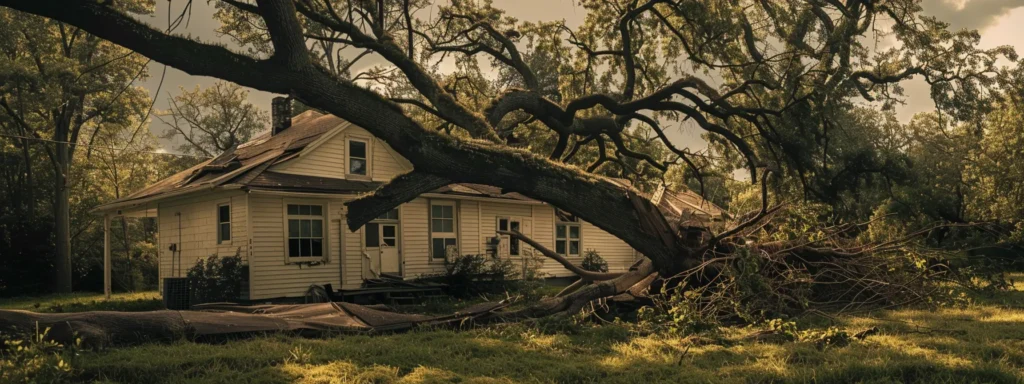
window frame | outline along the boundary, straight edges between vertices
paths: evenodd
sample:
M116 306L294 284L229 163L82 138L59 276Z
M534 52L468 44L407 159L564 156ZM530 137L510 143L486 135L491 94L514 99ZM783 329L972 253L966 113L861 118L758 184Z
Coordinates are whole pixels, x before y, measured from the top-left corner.
M555 213L555 221L553 238L554 240L555 252L567 258L582 257L583 253L583 238L582 223L579 218L566 212L561 216L557 210ZM574 254L570 253L571 245L572 240L578 242L577 253ZM571 236L571 228L578 228L578 236L575 240ZM560 238L558 234L559 227L565 227L565 236ZM559 242L564 242L564 253L559 253L558 248ZM572 218L569 220L562 219L562 216Z
M363 227L361 234L364 248L369 249L379 249L384 237L383 234L382 225L387 224L392 224L396 226L396 233L394 237L396 242L395 248L397 248L401 238L399 234L401 213L400 207L396 207L372 220ZM369 246L367 226L371 224L378 225L377 235L378 237L378 242L377 246ZM384 216L389 216L391 212L395 213L394 218L386 217Z
M372 139L358 136L347 136L345 140L345 166L344 173L347 179L372 179L372 146L373 142ZM351 153L351 142L362 142L365 146L365 158L362 158L365 164L365 174L361 174L351 173L351 161L353 157Z
M317 200L306 200L284 199L283 204L283 256L286 264L291 264L317 262L322 262L327 263L330 259L330 207L329 202ZM310 220L319 219L321 222L322 233L320 238L322 243L322 256L290 256L289 240L291 239L289 231L289 221L293 219L300 220L308 219ZM311 215L293 215L288 213L288 205L309 206L321 206L321 215L317 216Z
M230 201L216 204L215 211L215 215L216 237L218 245L227 244L232 244L234 232L232 222L232 216L233 214ZM228 222L221 221L220 212L222 207L228 207ZM228 225L228 238L224 240L222 227L223 223Z
M453 239L456 250L461 248L459 233L459 212L457 202L452 200L429 200L427 209L429 238L428 247L428 260L433 263L443 262L447 257L447 252L443 255L435 255L434 248L434 239ZM434 231L433 224L434 219L433 208L436 206L447 206L452 208L452 232L440 232ZM439 218L443 220L448 218Z
M513 217L507 216L496 216L495 227L496 231L501 231L501 221L503 220L507 221L508 228L504 229L509 231L512 230L513 224L514 223L520 228L516 229L521 233L523 232L523 224L524 220L518 216ZM520 240L508 235L502 234L498 234L503 240L507 240L509 243L509 250L508 257L521 257L523 253L522 250L522 243ZM515 251L513 254L513 247Z

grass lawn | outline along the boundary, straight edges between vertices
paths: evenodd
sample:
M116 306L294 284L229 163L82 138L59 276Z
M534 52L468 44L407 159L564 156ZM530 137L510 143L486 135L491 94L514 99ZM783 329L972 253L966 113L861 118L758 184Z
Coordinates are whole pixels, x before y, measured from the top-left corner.
M863 316L810 321L802 326L820 330L833 326L852 333L877 326L879 333L843 347L820 347L810 340L771 345L743 339L759 328L727 328L716 334L686 337L663 334L643 334L633 327L615 324L572 326L555 322L503 325L465 331L425 330L401 334L369 336L338 336L321 340L275 335L227 342L218 345L183 342L80 352L71 361L70 379L80 381L134 382L389 383L479 382L484 383L525 382L610 382L633 383L691 382L921 382L932 383L991 382L1024 383L1024 282L1017 282L1017 291L979 299L965 308L947 308L934 311L911 309L878 312ZM136 301L148 296L118 296L113 304L89 296L55 298L63 303L92 302L100 308L137 305ZM37 300L23 299L0 304L1 308L32 308ZM39 307L48 308L53 301L45 301Z
M162 300L158 292L154 291L147 292L113 294L108 301L102 293L82 292L67 294L59 294L31 297L0 298L0 309L12 309L51 313L60 312L107 311L144 311L164 309Z

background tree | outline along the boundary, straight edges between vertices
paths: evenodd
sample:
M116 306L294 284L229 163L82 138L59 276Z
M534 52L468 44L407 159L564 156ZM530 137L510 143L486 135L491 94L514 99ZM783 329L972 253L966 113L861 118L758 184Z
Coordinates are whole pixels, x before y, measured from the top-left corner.
M190 91L182 88L180 94L170 99L171 107L168 112L157 115L169 128L163 133L163 138L171 140L184 140L176 149L182 154L198 155L212 158L231 148L247 141L255 134L266 127L269 117L265 111L247 101L248 91L234 84L219 81L205 90L198 87Z
M77 27L49 19L2 10L0 14L0 80L0 110L8 135L17 136L24 160L25 182L38 178L38 173L31 172L33 152L43 155L48 161L47 176L53 179L48 188L33 191L52 191L50 198L52 208L54 252L52 258L54 291L70 293L72 286L71 242L73 235L71 191L78 143L92 143L103 126L121 125L133 117L144 113L149 106L149 99L144 90L132 86L132 82L146 74L146 59L125 49L98 38ZM119 11L148 12L148 1L119 2ZM26 212L33 213L35 206L29 205ZM26 201L35 199L27 195Z

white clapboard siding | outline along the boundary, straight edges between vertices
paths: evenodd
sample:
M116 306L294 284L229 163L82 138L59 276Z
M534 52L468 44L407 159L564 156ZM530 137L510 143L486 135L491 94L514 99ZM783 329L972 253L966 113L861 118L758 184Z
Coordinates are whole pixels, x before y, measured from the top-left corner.
M458 232L460 248L460 254L465 255L472 255L481 254L485 251L482 239L480 237L480 203L476 201L460 201L458 211L459 219Z
M429 200L424 198L417 198L408 203L402 205L400 210L401 240L401 251L403 262L403 272L405 278L413 278L438 273L443 270L443 261L430 260L429 251L430 247L429 238Z
M313 198L295 195L219 191L206 193L201 196L163 202L159 204L160 277L184 276L197 259L214 254L225 256L239 252L250 265L249 298L254 300L303 296L311 284L331 284L336 288L356 290L371 273L365 267L365 242L363 229L349 231L345 222L345 202L356 196L328 195ZM430 259L429 224L430 202L443 200L456 202L456 231L461 255L486 253L485 241L496 235L497 217L505 217L520 221L523 232L547 248L554 250L555 210L549 205L527 204L499 199L483 200L453 196L449 199L419 197L400 206L399 246L403 277L410 279L444 273L443 259ZM411 164L365 130L350 124L340 124L338 128L298 157L271 167L271 171L310 176L337 178L345 178L347 139L358 138L369 142L369 170L373 181L385 182L412 169ZM319 203L325 206L328 261L320 265L301 265L287 262L285 254L285 207L287 203ZM595 249L608 263L611 271L625 271L634 261L635 253L626 243L585 221L581 226L582 238L581 251ZM217 245L216 206L228 202L232 205L232 241ZM553 260L542 258L541 274L548 276L572 276L570 272ZM171 243L179 243L178 216L181 212L181 268L168 249ZM522 243L523 254L538 253ZM501 244L507 256L508 241ZM573 258L572 262L579 263L582 258Z
M356 138L371 142L369 168L373 181L387 181L412 169L408 161L395 154L383 141L375 139L368 131L356 126L349 125L337 128L341 130L319 145L295 159L273 166L271 171L300 175L335 178L345 178L347 138Z
M340 224L341 214L341 200L298 198L287 198L276 195L267 195L253 194L249 196L252 228L252 250L250 264L250 285L253 299L302 296L311 284L323 285L329 283L336 287L341 287L341 256L336 227ZM318 265L305 265L286 262L285 235L285 202L298 204L321 204L325 205L326 225L325 231L328 247L328 262Z
M237 253L247 260L248 242L246 195L240 191L210 192L196 197L161 202L158 207L159 269L160 287L162 291L162 279L168 277L186 277L189 269L195 265L198 260L214 255L223 256L233 256ZM221 243L217 242L217 206L226 203L231 205L232 218L231 226L232 240ZM174 254L170 249L171 244L176 244L180 254Z
M581 229L582 235L581 256L588 250L596 250L599 254L608 264L609 272L625 272L634 262L634 251L627 243L611 234L587 222L581 222Z
M362 254L363 246L363 233L362 229L352 232L348 228L343 219L339 231L344 235L344 250L342 271L344 279L341 288L346 289L354 289L359 288L363 280L363 258Z

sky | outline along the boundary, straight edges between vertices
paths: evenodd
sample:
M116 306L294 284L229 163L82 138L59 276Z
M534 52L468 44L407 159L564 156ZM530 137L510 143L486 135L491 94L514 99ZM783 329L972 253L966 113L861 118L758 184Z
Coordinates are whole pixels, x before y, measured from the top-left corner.
M923 0L924 13L949 23L953 29L978 29L982 36L981 45L984 49L1003 45L1013 45L1019 54L1024 54L1024 0ZM585 17L585 10L572 0L494 0L495 7L505 9L509 15L525 21L541 21L564 20L571 27L579 25ZM180 88L191 89L197 86L205 88L216 82L213 78L188 75L182 71L154 62L149 66L149 78L138 82L155 98L154 113L169 109L169 99L180 92ZM229 38L218 36L215 31L219 23L213 19L214 6L205 0L192 1L192 8L188 23L178 26L175 32L193 37L206 42L217 42L233 47ZM920 78L904 83L907 94L905 105L898 107L897 114L902 121L907 121L916 113L932 110L933 105L928 95L927 85ZM166 28L168 15L179 15L187 1L183 0L156 1L157 10L153 15L144 20L155 27ZM666 129L668 136L678 146L699 149L705 147L699 130L678 127ZM250 90L249 97L250 102L267 110L274 95L262 91ZM155 117L150 128L155 136L159 137L168 127ZM160 139L160 145L167 151L174 152L175 142ZM362 65L372 65L371 61Z

